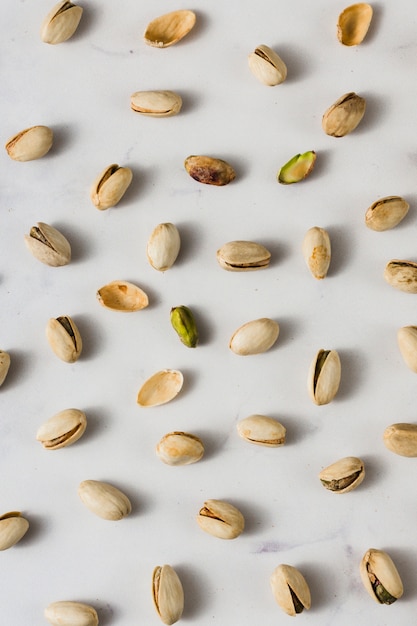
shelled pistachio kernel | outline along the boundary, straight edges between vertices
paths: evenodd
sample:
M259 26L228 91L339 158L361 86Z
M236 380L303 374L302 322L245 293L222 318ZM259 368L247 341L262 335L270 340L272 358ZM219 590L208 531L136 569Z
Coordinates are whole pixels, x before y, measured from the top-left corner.
M303 255L308 268L314 278L320 280L326 277L329 269L331 257L331 246L329 234L325 229L318 227L312 227L307 232L303 240L302 249Z
M397 333L397 340L400 352L406 365L414 372L417 373L417 326L410 325L400 328Z
M316 405L323 405L332 401L338 392L341 378L341 363L337 350L327 350L319 349L311 364L308 375L308 390L311 398Z
M90 197L93 204L100 210L104 210L113 207L119 203L131 183L133 176L132 170L127 167L122 167L117 164L112 164L103 170L96 179L93 184L90 191Z
M389 426L384 430L383 439L386 448L398 455L406 457L417 457L417 424L405 423L397 423Z
M341 459L323 469L319 474L319 478L323 486L330 491L337 493L346 493L353 490L361 484L365 476L365 469L363 461L357 457L350 456Z
M143 309L147 307L149 303L148 295L138 286L128 281L116 280L103 286L97 290L96 296L100 304L104 307L114 311L125 312L135 312Z
M39 222L31 228L29 234L24 236L25 244L34 257L43 263L52 267L58 267L68 265L71 259L71 248L70 244L63 234L55 228L42 222Z
M343 95L325 111L322 120L322 128L327 135L335 137L342 137L352 132L360 123L365 113L366 105L366 100L352 91Z
M235 354L244 356L260 354L265 352L271 348L277 341L279 334L279 325L276 321L269 318L262 318L253 320L244 324L235 331L229 341L229 347Z
M156 446L156 452L158 457L167 465L176 466L192 464L200 460L204 454L204 445L200 438L195 435L181 431L173 431L163 436Z
M3 384L7 376L10 367L11 359L10 355L7 351L0 350L0 386Z
M147 243L147 247L146 252L148 261L153 268L159 271L163 272L171 268L174 264L178 256L180 250L181 244L180 234L177 228L174 224L168 222L159 224L155 227L151 234Z
M238 434L246 441L258 445L269 447L279 447L285 444L286 436L286 428L276 419L263 415L255 414L242 419L237 424L237 428Z
M149 23L144 34L144 39L145 43L153 47L164 48L174 44L178 42L188 34L194 26L196 21L196 15L193 11L187 10L178 10L162 15L156 18Z
M188 174L195 180L200 183L216 186L223 186L228 184L235 179L236 175L235 171L231 165L225 161L221 159L213 157L200 155L191 155L185 159L184 166Z
M403 292L417 294L417 263L412 261L393 259L387 263L386 267L385 267L383 276L387 283Z
M264 246L256 242L248 241L239 240L226 243L218 249L216 255L219 265L224 269L230 271L248 271L261 269L269 267L271 256L270 251Z
M215 537L223 539L233 539L239 536L244 531L245 521L243 515L238 509L229 503L219 500L211 499L206 501L200 510L197 516L197 521L201 529Z
M365 588L369 594L377 603L390 605L403 595L403 585L400 576L394 563L391 558L386 552L376 549L369 549L365 554L360 564L360 575Z
M68 316L61 316L57 318L51 318L48 322L46 328L46 338L55 355L63 361L69 363L73 363L78 360L82 352L82 339L79 331L74 321Z
M251 71L258 80L264 84L270 86L275 86L284 82L287 76L287 67L283 61L276 52L266 45L259 45L253 52L249 54L248 61L249 67Z
M82 7L75 5L69 1L63 0L53 7L43 21L41 29L41 38L43 42L50 44L59 44L69 39L75 32L81 19L83 11Z
M83 603L72 601L58 601L52 603L47 606L44 612L45 618L54 626L98 626L99 621L97 613L94 607Z
M4 514L0 516L0 552L13 546L21 540L28 530L29 526L29 522L22 516L20 512L15 511Z
M345 8L339 16L337 24L337 36L339 41L346 46L352 46L359 45L364 39L368 31L372 19L373 13L372 6L366 3L357 3Z
M183 305L171 308L170 317L171 324L183 344L188 347L193 348L197 346L199 338L198 331L194 315L189 307Z
M282 184L291 184L299 182L305 179L313 170L317 156L315 151L308 151L302 154L298 154L291 158L286 164L282 166L277 175L278 182Z
M78 409L70 408L59 412L50 418L40 426L37 432L36 438L42 445L45 449L52 450L56 450L71 445L81 438L86 429L87 421L85 413Z
M127 496L121 491L111 484L95 480L85 480L80 483L78 490L79 496L83 503L91 512L104 519L109 520L116 521L128 516L131 512L131 503Z
M49 127L42 125L37 125L21 131L9 139L5 145L6 150L10 158L16 161L23 162L39 159L47 154L51 148L53 143L53 132Z
M156 566L153 571L152 580L152 594L154 606L162 622L167 625L171 625L177 622L181 618L184 608L184 593L181 581L177 573L172 566L166 564L162 566Z
M397 226L405 217L409 210L409 203L400 196L388 196L375 201L367 210L365 216L365 223L367 227L375 231L383 231L391 229Z
M181 390L183 385L183 374L178 370L167 369L159 371L154 374L144 382L139 391L137 397L137 402L140 406L145 407L158 406L167 403L175 398Z
M131 109L136 112L146 116L157 117L170 117L179 113L182 106L182 99L180 95L172 91L166 90L155 90L153 91L138 91L133 93L130 99Z
M309 587L304 577L298 569L290 565L285 564L281 564L276 567L271 576L270 581L272 592L277 603L286 614L293 616L299 614L305 609L310 609L311 605L311 595Z

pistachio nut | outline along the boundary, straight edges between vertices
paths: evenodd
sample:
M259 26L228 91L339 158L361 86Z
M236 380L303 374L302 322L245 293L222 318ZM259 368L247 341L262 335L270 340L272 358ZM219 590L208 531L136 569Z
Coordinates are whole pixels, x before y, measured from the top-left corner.
M365 588L369 594L377 603L390 605L403 595L403 585L400 576L394 563L389 555L384 551L377 549L369 549L365 554L360 564L360 575Z
M286 164L282 166L277 175L278 182L282 184L291 184L299 182L306 178L313 170L317 156L315 151L308 151L302 154L298 154L291 158Z
M172 566L166 564L162 566L156 566L153 571L152 580L152 594L154 606L162 622L167 625L171 625L177 622L181 618L184 608L184 593L181 581L177 573Z
M291 616L294 616L301 613L304 609L308 610L311 606L311 596L309 587L304 577L298 569L293 566L285 564L280 564L273 572L270 579L270 583L273 595L277 603L284 612Z
M365 216L365 223L367 227L375 231L384 231L396 227L406 216L409 210L409 203L399 196L387 196L373 203L367 210Z
M231 271L245 271L262 269L268 267L270 263L271 254L266 247L258 243L250 241L237 240L226 243L216 253L218 263L223 269Z
M269 86L275 86L284 82L287 76L287 68L285 64L276 52L266 45L259 45L248 57L249 68L256 78L262 83Z
M117 521L127 516L131 513L131 503L127 496L121 491L111 484L95 480L86 480L80 483L78 490L79 497L83 503L91 512L100 517L107 520Z
M200 438L195 435L181 431L174 431L163 436L156 446L156 452L159 458L165 463L172 466L186 465L194 463L200 460L204 454L204 445Z
M274 345L278 338L279 332L279 324L274 320L267 318L260 318L246 323L237 329L233 334L229 342L229 347L235 354L245 356L259 354L267 351Z
M82 351L82 341L80 333L74 321L68 316L61 316L57 318L51 318L48 322L46 328L46 337L49 344L56 356L67 363L75 363L79 358Z
M185 159L184 165L186 170L191 177L198 182L215 186L222 186L226 185L235 179L236 174L232 166L222 159L207 156L191 155Z
M306 263L313 277L319 280L326 277L329 268L331 257L331 246L329 234L325 229L318 227L311 227L305 235L302 246L303 255Z
M52 450L56 450L71 445L81 438L85 431L87 425L87 421L85 413L78 409L70 408L61 411L53 416L40 426L37 432L36 438L42 445L45 449Z
M330 491L337 493L345 493L351 491L361 484L365 476L365 469L363 461L359 458L350 456L341 459L323 469L319 474L319 478L323 486Z
M196 21L196 16L194 12L190 10L178 10L159 16L150 22L147 27L144 34L144 39L145 43L153 47L164 48L176 43L185 37L191 30L194 26Z
M132 180L133 174L130 168L126 167L122 167L117 164L112 164L104 169L94 182L90 191L90 198L97 209L104 210L117 205L124 195Z
M36 125L19 132L7 141L5 147L10 158L16 161L24 162L37 159L42 157L48 153L52 146L53 140L53 132L49 127L42 125Z
M82 7L75 5L69 1L63 0L53 7L44 20L41 29L41 38L45 43L52 44L59 44L69 39L75 32L81 19L83 11Z
M44 612L45 618L54 626L97 626L99 622L97 612L93 607L83 603L72 601L58 601L52 603L47 606Z
M29 522L22 516L20 512L13 511L4 514L0 516L0 552L13 546L21 540L28 530L29 526Z
M5 380L9 370L11 361L10 355L7 351L0 350L0 387L4 382Z
M393 287L407 293L417 293L417 263L411 261L394 259L388 262L384 271L384 279Z
M242 513L235 507L229 503L219 500L212 499L205 501L197 516L197 521L201 529L217 538L226 539L233 539L237 537L243 532L245 523Z
M332 401L338 392L341 378L341 365L339 356L336 350L326 350L320 349L317 353L310 366L308 377L308 388L310 396L314 403L318 405L323 405Z
M199 338L197 326L193 313L189 307L183 305L171 308L170 317L171 325L178 335L181 341L185 346L193 348L197 346Z
M322 128L327 135L335 137L342 137L353 131L360 123L365 113L366 105L366 100L352 91L343 95L333 104L325 112L322 119Z
M156 372L148 379L143 384L140 389L137 396L137 403L143 407L159 406L168 402L175 398L181 390L183 385L183 374L177 370L167 369Z
M156 91L138 91L132 94L130 99L131 109L136 112L146 116L159 117L168 117L176 115L180 112L182 105L182 97L173 91L165 90L158 90Z
M63 234L53 227L42 222L39 222L30 229L29 235L25 235L25 242L27 247L34 257L43 263L53 267L65 266L71 261L71 248L70 244Z
M237 433L247 442L268 447L278 447L285 444L286 434L286 428L276 419L262 415L255 414L240 420L237 424Z
M116 311L125 312L133 312L141 310L147 307L149 303L148 295L138 286L130 282L126 281L117 280L109 283L98 289L96 295L99 302L103 307Z
M362 43L368 31L372 19L373 13L372 6L366 3L357 3L345 8L339 16L337 24L337 36L339 41L346 46L354 46Z
M163 272L172 267L178 256L180 249L181 243L179 231L175 225L171 223L161 223L155 227L150 236L147 245L147 258L151 266L155 269Z
M385 429L383 436L383 440L386 447L391 451L401 456L408 457L417 457L417 424L405 423L397 423L389 426Z
M400 328L397 333L397 340L400 351L405 363L413 372L417 373L417 326L410 325Z

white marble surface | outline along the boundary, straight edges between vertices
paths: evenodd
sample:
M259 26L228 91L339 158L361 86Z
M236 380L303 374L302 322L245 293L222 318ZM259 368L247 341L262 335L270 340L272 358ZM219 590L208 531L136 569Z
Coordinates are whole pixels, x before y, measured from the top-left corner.
M55 146L45 158L26 163L12 162L4 149L0 155L0 348L11 353L12 366L0 394L0 513L19 509L30 521L30 531L18 545L1 553L1 622L13 626L43 624L43 607L58 599L80 600L96 606L102 626L160 623L151 601L150 582L154 565L169 563L177 569L185 589L184 625L283 624L290 620L273 601L268 579L279 562L299 567L311 587L312 609L296 618L313 626L387 625L412 624L417 606L416 460L394 455L383 446L382 433L391 422L416 422L416 375L405 366L396 343L397 328L417 322L416 296L393 290L381 276L391 258L417 260L416 229L417 25L413 0L376 1L374 20L366 41L356 48L345 48L336 40L336 17L347 4L325 0L196 2L186 6L160 0L152 2L83 0L84 14L76 35L66 43L50 47L39 39L40 24L52 5L47 1L3 0L0 43L2 142L26 127L43 123L55 130ZM390 552L404 581L404 597L392 606L380 606L367 595L359 576L359 561L370 546ZM331 404L317 408L307 396L306 379L310 361L319 347L338 349L342 363L341 392ZM119 522L104 521L86 510L76 492L84 479L108 480L127 493L133 504L132 515ZM50 453L34 439L39 425L55 413L72 406L87 413L88 427L84 437L71 447ZM36 261L25 248L24 235L39 220L59 228L72 243L73 259L67 267L51 268ZM207 498L225 499L239 507L246 517L246 532L229 543L204 534L194 518ZM176 8L193 8L197 14L197 26L183 42L164 50L147 47L141 37L150 19ZM270 248L274 260L266 271L236 274L221 270L214 255L221 244L234 239L255 239ZM275 347L263 355L239 358L228 350L229 336L242 323L263 316L278 320L282 331ZM119 206L100 213L89 201L89 187L98 173L113 161L132 168L135 180ZM338 140L321 130L321 115L339 96L353 90L367 99L366 118L354 133ZM198 434L206 444L206 457L195 465L174 468L161 464L154 451L160 437L175 429ZM83 357L72 366L57 360L44 339L47 319L68 314L78 323L84 342ZM175 402L146 410L136 404L136 393L147 376L166 367L184 371L185 387ZM135 314L118 314L101 308L95 290L113 279L131 280L149 292L150 306ZM146 261L146 243L154 226L167 220L177 224L183 241L178 262L166 273L156 272ZM287 444L278 450L252 446L237 437L236 422L254 412L277 417L287 428ZM323 467L348 454L362 457L367 476L357 491L335 496L322 487L317 476ZM142 118L130 111L130 93L144 89L171 89L183 95L183 111L171 119ZM237 170L236 180L223 189L202 185L189 178L182 163L189 154L208 154L227 159ZM300 251L305 231L315 225L327 228L334 253L328 278L318 283L309 275ZM364 212L376 199L399 194L410 202L410 213L396 229L379 234L364 227ZM271 89L258 82L248 70L247 55L261 42L275 49L288 65L288 81ZM198 319L202 341L195 351L182 346L169 324L169 308L181 304L191 306ZM299 185L281 186L275 180L278 169L294 154L312 149L318 153L315 171Z

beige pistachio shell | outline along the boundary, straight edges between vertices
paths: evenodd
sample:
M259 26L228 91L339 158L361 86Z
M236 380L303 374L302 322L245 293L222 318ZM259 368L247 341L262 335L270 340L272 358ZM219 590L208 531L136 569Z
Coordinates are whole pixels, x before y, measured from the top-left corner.
M306 263L313 277L320 280L326 277L329 269L331 257L331 246L329 234L325 229L318 227L311 227L305 235L302 246L303 255Z
M179 370L165 369L157 372L147 379L138 392L137 402L140 406L145 407L158 406L166 403L174 399L182 389L183 383L183 375Z
M363 584L370 596L379 604L391 604L403 595L403 585L397 569L392 559L386 552L376 549L369 549L365 554L360 564L360 573Z
M162 622L167 625L171 625L177 622L181 618L184 608L184 593L181 581L177 573L172 566L166 564L164 565L155 567L152 577L152 594L154 606Z
M211 499L206 501L197 516L197 521L201 529L215 537L222 539L233 539L237 537L243 532L245 523L242 513L235 507L229 503L219 500Z
M242 419L237 424L237 433L246 441L258 445L269 447L278 447L285 444L286 434L286 429L278 420L264 415L255 414Z
M393 259L387 263L383 275L386 282L395 288L403 292L417 294L417 263L412 261Z
M71 259L71 248L70 244L63 234L55 228L43 222L39 222L30 229L30 233L24 237L26 246L33 256L43 263L52 267L58 267L68 265Z
M182 105L182 99L180 95L174 92L167 90L158 90L156 91L138 91L132 94L130 101L132 110L145 116L158 117L168 117L176 115L180 112Z
M163 436L156 446L156 452L159 458L165 463L172 466L176 466L192 464L200 460L204 454L204 445L200 438L195 435L181 431L174 431Z
M352 132L360 123L365 113L366 105L366 100L362 97L353 92L349 92L340 97L336 102L327 109L322 118L322 126L325 133L330 136L337 137L342 137Z
M144 34L144 39L145 43L153 47L164 48L176 43L185 37L191 30L194 26L196 21L196 16L194 12L189 10L178 10L162 15L156 18L149 23Z
M68 316L61 316L57 318L51 318L48 322L46 328L46 337L49 344L56 356L65 362L69 363L73 363L77 361L82 353L82 339L79 331L74 321Z
M335 493L346 493L353 490L361 484L365 476L365 469L363 461L357 457L349 456L341 459L323 469L319 474L319 478L323 486L327 489Z
M216 256L219 264L223 269L231 271L246 271L262 269L268 267L270 263L271 254L266 247L258 243L250 241L237 240L226 243L221 248L217 250Z
M121 491L111 484L95 480L85 480L79 484L78 493L80 498L83 503L91 512L104 519L109 520L116 521L128 516L131 512L131 503L127 496Z
M7 351L0 350L0 386L3 384L7 376L10 367L11 359L10 355Z
M408 368L417 374L417 326L410 325L400 328L397 333L397 339L399 348L404 361Z
M356 3L345 8L339 16L337 24L337 36L339 41L346 46L352 46L359 45L365 38L371 22L373 14L373 10L371 5L366 3Z
M50 418L43 424L39 428L36 435L36 439L40 442L45 449L54 450L68 446L74 443L82 437L86 429L87 421L85 413L78 409L70 408L59 412Z
M405 217L409 210L409 203L399 196L388 196L375 201L367 210L365 216L365 223L367 227L375 231L384 231L396 227Z
M249 67L254 76L262 83L269 86L275 86L284 82L287 76L287 67L283 61L276 52L266 45L260 45L249 55L248 60Z
M98 626L99 621L97 613L94 607L83 603L71 601L57 601L48 605L44 611L45 618L54 626Z
M191 155L185 159L184 166L189 175L195 180L200 183L216 186L223 186L228 184L235 179L235 171L231 165L225 161L221 159L213 157L200 155Z
M22 516L20 512L13 511L4 514L0 516L0 552L13 546L21 540L26 533L29 527L29 522Z
M70 2L64 0L53 7L43 21L41 29L41 38L45 43L52 44L59 44L69 39L75 32L81 19L83 11L82 7L75 5Z
M49 127L42 125L37 125L19 132L7 141L5 147L10 158L16 161L24 162L40 158L47 154L51 148L53 143L53 132Z
M100 304L104 307L115 311L124 312L135 312L143 309L147 307L149 303L148 295L140 288L131 282L115 280L97 290L97 298Z
M155 269L163 272L171 268L177 259L181 245L180 233L175 225L171 223L162 223L157 225L150 235L147 245L147 258L151 266Z
M262 353L268 350L274 345L278 338L279 332L279 324L274 320L267 318L260 318L246 323L236 330L233 334L229 342L229 347L235 354L244 356L249 355L253 355Z
M384 430L383 439L384 443L387 449L401 456L408 457L417 457L417 424L407 423L397 423L389 426Z
M131 183L133 176L131 169L127 167L122 167L117 164L112 164L103 170L93 183L90 192L90 197L93 204L100 210L104 210L117 205L122 198Z
M282 564L275 568L270 579L270 583L273 595L277 603L283 611L289 615L294 616L311 607L311 596L309 587L304 577L298 569L290 565Z
M317 353L310 366L308 377L308 388L310 396L314 403L318 405L323 405L332 401L338 392L341 378L341 364L339 356L336 350L326 350L320 349Z

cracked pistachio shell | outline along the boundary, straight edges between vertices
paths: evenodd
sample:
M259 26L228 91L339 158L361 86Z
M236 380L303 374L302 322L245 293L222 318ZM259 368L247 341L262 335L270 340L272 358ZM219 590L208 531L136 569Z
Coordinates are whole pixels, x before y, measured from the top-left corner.
M291 158L286 164L282 166L277 175L278 182L282 184L291 184L299 182L306 178L312 171L314 167L316 159L316 151L308 151L302 154L298 154Z
M124 195L132 180L133 174L130 168L126 167L122 167L117 164L112 164L103 170L93 183L90 192L90 198L97 209L104 210L117 205Z
M71 257L71 247L69 242L58 230L51 226L42 222L38 222L35 226L30 229L30 233L24 237L26 246L35 258L43 263L52 267L64 266L70 263Z
M369 549L365 554L360 564L360 573L363 584L368 593L377 603L390 605L403 595L403 585L400 576L394 563L390 556L384 551L377 549Z
M417 457L417 424L405 423L397 423L389 426L385 429L383 436L383 440L386 447L391 451L401 456L408 457Z
M136 285L127 281L121 281L117 280L111 282L97 290L97 298L100 304L104 307L115 311L124 312L133 312L141 310L147 307L149 303L148 295L140 288Z
M287 68L285 64L276 52L266 45L260 45L249 55L248 60L249 68L256 78L262 83L269 86L275 86L284 82L287 76Z
M75 5L70 2L64 0L53 7L43 21L41 29L41 38L43 42L50 44L59 44L69 39L75 32L81 19L83 11L82 7Z
M183 383L183 375L179 370L166 369L157 372L147 379L138 392L137 402L140 406L147 407L158 406L166 403L174 399L182 389Z
M221 248L217 250L216 256L219 264L223 269L231 271L246 271L262 269L268 267L271 259L271 254L266 247L258 243L249 241L238 240L226 243Z
M332 401L338 392L341 378L341 365L339 356L336 350L326 350L320 349L317 353L310 366L308 377L308 388L310 396L314 403L318 405L323 405Z
M147 245L147 258L151 266L158 271L165 271L173 266L179 254L181 243L179 231L175 225L171 223L162 223L157 225L150 235Z
M37 159L42 157L48 153L52 146L53 140L53 132L49 127L42 125L37 125L21 131L9 139L6 143L5 148L10 158L16 161L24 162Z
M178 575L172 566L166 564L162 566L156 566L153 572L152 579L152 594L154 606L162 622L167 625L172 625L180 619L182 615L184 607L184 594L182 584Z
M242 513L235 507L229 503L219 500L212 499L205 501L197 516L197 521L201 529L215 537L222 539L233 539L237 537L243 532L245 523Z
M267 351L274 345L278 338L279 332L279 324L274 320L267 318L260 318L246 323L236 330L233 334L229 342L229 347L235 354L245 356L259 354Z
M353 92L349 92L340 97L336 102L327 109L322 118L322 128L327 135L335 137L342 137L353 131L360 123L365 113L366 105L366 100Z
M232 166L224 160L208 156L196 155L191 155L185 159L184 166L188 174L195 180L200 183L216 186L222 186L226 185L235 179L236 174Z
M240 420L237 424L237 433L247 442L268 447L278 447L285 444L286 432L286 428L279 422L276 419L262 415L256 414Z
M130 101L132 110L146 116L157 117L168 117L176 115L180 112L182 105L182 98L177 93L167 90L159 90L155 91L138 91L132 94Z
M323 469L319 474L319 478L324 487L329 490L336 493L345 493L351 491L361 484L365 476L365 469L363 461L357 457L350 456L341 459Z
M183 305L171 308L170 317L171 325L178 335L181 341L185 346L193 348L197 346L199 337L197 327L194 316L190 308Z
M156 452L159 458L165 463L172 466L186 465L194 463L200 460L204 454L204 445L200 438L192 434L181 431L174 431L163 436L156 447Z
M97 612L93 607L83 603L72 601L57 601L48 605L44 611L45 618L54 626L97 626L99 622Z
M298 569L290 565L280 564L273 572L270 579L270 583L273 595L277 603L283 611L289 615L294 616L300 613L305 609L309 609L311 605L311 596L309 587L304 577Z
M26 533L29 527L29 522L22 516L20 512L13 511L4 514L0 516L0 552L13 546L21 540Z
M373 15L373 10L371 5L366 3L357 3L345 8L339 16L337 24L337 36L339 41L346 46L354 46L362 43L368 31Z
M405 217L409 210L409 203L399 196L387 196L373 203L367 210L365 216L365 223L367 227L375 231L383 231L391 229L397 226Z
M82 341L80 333L74 321L68 316L61 316L57 318L51 318L48 322L46 328L46 337L49 344L56 356L65 362L70 363L76 362L80 357L82 350Z
M85 480L79 484L78 493L80 498L83 503L91 512L104 519L109 520L116 521L128 516L131 512L131 504L127 496L121 491L112 485L104 482L93 480Z
M417 293L417 263L411 261L394 259L388 262L384 271L384 278L388 284L395 288L407 293Z
M10 366L11 360L10 355L8 352L0 350L0 386L3 384L7 376Z
M84 433L87 425L87 421L85 413L78 409L70 408L59 412L46 421L37 431L36 439L40 442L45 449L54 450L68 446L76 442Z
M185 37L191 30L194 26L196 21L196 16L194 12L190 10L178 10L162 15L156 18L149 23L144 34L144 39L145 43L153 47L164 48L176 43Z
M397 339L399 348L402 356L405 363L413 372L417 373L417 326L410 326L412 325L400 328L397 333Z
M306 263L313 277L319 280L326 277L329 268L331 257L331 246L329 234L325 229L318 227L311 227L305 235L302 246L303 255Z

